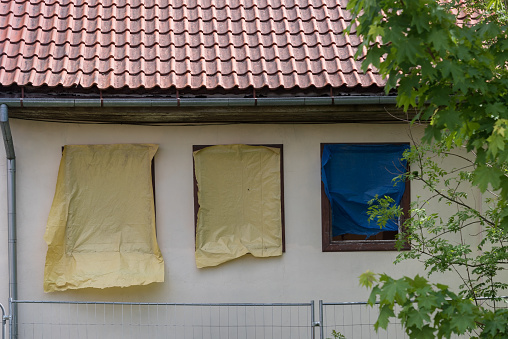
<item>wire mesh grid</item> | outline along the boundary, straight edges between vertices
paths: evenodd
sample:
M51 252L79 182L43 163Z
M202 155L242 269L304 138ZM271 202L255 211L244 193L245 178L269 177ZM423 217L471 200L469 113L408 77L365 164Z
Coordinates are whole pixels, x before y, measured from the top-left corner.
M312 338L313 303L273 304L190 304L164 303L60 302L15 301L18 305L18 332L20 338L49 338L53 339L68 338L82 339L103 338L113 339L144 338L175 338L179 339L192 338L256 339L273 338L293 338L297 339Z
M408 338L401 325L399 319L395 318L391 318L386 330L381 328L376 333L374 325L379 315L379 306L375 304L373 308L365 302L324 302L320 301L320 314L321 330L320 339L333 338L332 333L333 330L342 334L345 338L350 339L376 338L381 339L403 339ZM477 298L478 302L485 308L508 308L508 297L502 296L495 301L488 298ZM463 339L478 335L478 333L468 333L458 336L451 336L455 339ZM398 312L398 305L395 305L394 310L396 315Z
M392 319L386 330L380 329L377 333L374 328L374 323L376 322L379 312L377 305L371 307L364 302L320 302L321 338L333 338L332 333L333 330L342 334L348 339L378 338L381 339L398 339L409 338L404 332L399 322L393 321L399 319Z

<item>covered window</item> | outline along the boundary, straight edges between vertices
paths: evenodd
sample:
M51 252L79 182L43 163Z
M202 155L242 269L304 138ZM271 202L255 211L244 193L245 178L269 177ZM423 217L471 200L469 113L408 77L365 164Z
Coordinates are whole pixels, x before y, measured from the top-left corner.
M375 221L369 221L367 211L369 206L368 202L376 197L389 196L402 207L406 216L409 206L409 182L398 181L393 179L407 171L407 162L401 159L405 150L409 148L409 144L322 144L321 164L322 194L323 251L382 250L390 250L394 249L396 235L401 224L399 220L390 221L383 230Z
M282 192L282 145L260 146L238 145L219 145L215 146L194 146L195 193L196 211L196 264L198 268L217 265L249 253L257 257L281 256L283 249L283 223Z
M45 237L48 247L44 277L44 290L48 292L91 287L96 288L135 286L164 281L164 262L156 240L155 223L154 196L152 182L152 160L159 146L150 144L117 144L113 145L78 145L64 146L53 203L49 215Z

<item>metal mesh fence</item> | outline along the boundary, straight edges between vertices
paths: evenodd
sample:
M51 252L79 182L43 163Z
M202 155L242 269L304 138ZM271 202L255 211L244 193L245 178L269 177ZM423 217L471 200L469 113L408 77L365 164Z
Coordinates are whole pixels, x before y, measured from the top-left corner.
M79 339L100 338L117 339L140 338L170 338L181 339L190 338L251 339L274 338L292 338L296 339L313 338L313 330L312 326L314 311L313 303L277 303L263 304L245 303L195 304L173 303L129 303L107 302L69 302L15 301L18 305L18 328L19 338L46 338L50 339L71 338Z
M332 331L338 332L348 339L389 339L408 338L401 325L399 319L395 318L391 318L387 329L380 329L376 333L374 326L379 314L379 309L378 305L371 307L365 302L327 302L319 301L319 320L321 324L320 335L321 339L333 338ZM508 297L502 296L495 302L487 298L482 298L476 299L486 308L492 307L501 308L508 308ZM478 335L477 333L472 333L459 336L454 336L452 338L463 339ZM398 308L396 304L393 312L398 313Z
M397 318L392 318L386 330L375 331L373 326L378 317L379 307L371 307L364 302L319 302L319 319L315 319L314 302L304 303L138 303L104 302L50 301L17 301L12 302L18 305L18 328L19 338L48 338L52 339L71 338L95 339L102 338L114 339L145 338L163 338L244 339L289 338L294 339L315 338L314 327L319 324L319 339L333 338L332 331L337 331L349 339L377 338L388 339L408 338ZM508 308L508 297L496 302L496 307ZM485 300L484 303L491 304L492 300ZM466 335L459 338L470 337Z
M371 307L365 302L324 302L320 301L319 308L320 306L321 338L333 338L332 333L333 330L342 334L348 339L369 339L373 338L388 339L408 338L397 319L392 319L386 330L381 329L377 333L374 328L374 324L378 317L379 309L377 306Z

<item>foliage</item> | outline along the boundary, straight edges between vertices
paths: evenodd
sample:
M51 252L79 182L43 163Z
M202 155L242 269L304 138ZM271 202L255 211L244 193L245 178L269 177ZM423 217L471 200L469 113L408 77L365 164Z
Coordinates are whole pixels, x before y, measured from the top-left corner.
M336 339L346 339L346 337L341 333L334 330L333 329L332 334L333 338ZM332 338L328 338L326 339L330 339Z
M379 298L381 312L376 327L386 327L389 318L394 317L394 304L398 303L402 310L397 315L411 338L448 338L452 335L471 332L482 338L507 338L508 311L499 308L495 296L508 288L507 281L498 277L508 264L508 107L508 63L507 0L446 0L350 0L348 7L354 15L357 33L364 38L360 50L364 69L374 66L387 79L386 92L397 91L397 105L414 115L413 124L423 120L428 123L422 145L417 145L406 156L414 169L404 177L422 184L431 195L413 202L409 216L402 216L400 210L386 209L388 199L382 196L369 211L371 219L384 223L388 218L405 218L405 228L398 241L411 243L411 250L400 254L396 260L413 259L422 261L429 273L455 271L462 280L459 293L453 293L445 285L431 284L422 277L394 279L367 271L360 279L363 286L373 287L370 299L371 305ZM486 209L471 197L471 188L475 185L483 192L490 191ZM443 160L451 157L462 160L462 166L449 170L442 167ZM433 203L450 206L446 215L429 212ZM489 302L482 304L482 298L488 298Z
M420 339L449 338L453 334L459 335L476 332L480 335L472 338L508 338L508 309L488 309L475 304L472 299L461 298L449 290L447 286L439 284L431 284L424 278L418 275L413 279L406 277L396 280L384 274L378 276L367 271L361 278L361 283L365 286L371 288L376 283L372 290L369 301L372 306L379 300L380 315L374 326L377 330L379 327L386 328L390 318L395 317L395 304L399 305L397 315L410 338Z
M463 7L464 11L469 15L473 17L478 20L482 20L498 22L504 24L508 23L508 0L470 0L464 3L468 6Z
M398 238L399 248L406 242L411 244L411 250L399 253L396 262L408 259L416 259L421 261L429 273L452 271L458 274L462 282L460 286L462 297L476 299L480 297L492 298L508 288L508 282L496 278L500 272L505 270L508 263L508 232L497 226L504 211L498 203L498 197L492 192L486 193L491 196L483 202L477 200L472 194L473 173L477 165L473 160L467 157L463 153L449 151L444 143L420 144L413 142L415 146L404 154L404 158L412 165L412 171L401 175L399 181L407 178L414 183L418 183L429 193L425 198L419 197L411 203L410 213L411 217L405 219L400 210L389 207L390 197L377 198L377 203L369 208L370 219L377 220L386 223L386 219L396 219L401 217L405 220L403 229ZM447 215L432 212L432 206L447 206ZM448 169L441 165L448 161L456 166Z
M448 338L450 334L477 333L480 338L507 338L508 310L500 308L501 299L495 297L508 288L508 281L498 277L508 264L508 233L497 226L502 210L497 202L498 197L490 191L491 198L484 202L478 201L471 197L473 176L476 164L462 152L452 152L442 143L416 144L403 157L412 164L412 171L401 175L399 180L407 178L421 185L430 193L425 198L419 197L411 203L410 218L405 218L404 227L398 238L399 246L406 242L411 244L411 250L399 253L396 262L408 259L416 259L423 263L429 274L454 271L462 281L457 295L442 284L433 285L420 276L396 280L384 274L379 276L369 270L360 277L360 284L369 288L373 287L369 301L372 305L378 298L380 303L380 315L375 327L387 328L389 318L395 316L394 309L396 302L401 308L399 318L410 338ZM379 197L369 210L370 218L384 222L388 219L404 218L401 211L389 207L390 197ZM432 212L431 205L448 205L448 215ZM442 166L447 160L458 167L447 169Z
M473 183L483 191L490 187L501 194L500 205L506 208L508 197L508 178L505 164L508 159L508 37L504 20L493 21L506 13L503 0L495 0L490 7L488 2L475 1L474 5L483 4L484 11L497 5L498 11L491 15L483 15L480 20L469 20L466 15L458 25L456 13L464 9L461 1L409 0L350 0L348 7L358 19L357 33L363 37L363 43L359 51L367 50L363 64L364 70L374 65L387 79L386 91L397 90L397 103L407 111L415 110L416 120L430 121L426 130L425 141L438 140L448 148L463 146L476 154L476 164L473 174ZM501 214L499 225L508 231L508 207Z

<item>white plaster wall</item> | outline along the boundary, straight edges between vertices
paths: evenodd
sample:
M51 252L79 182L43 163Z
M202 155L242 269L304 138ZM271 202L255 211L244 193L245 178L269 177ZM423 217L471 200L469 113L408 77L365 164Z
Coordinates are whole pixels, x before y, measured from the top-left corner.
M325 253L321 252L320 142L409 142L407 126L403 124L258 125L158 126L101 125L48 123L17 120L13 119L11 125L17 158L18 256L19 298L26 300L80 300L170 302L305 302L322 299L330 301L358 301L367 299L368 291L358 286L358 276L368 269L397 276L421 273L421 266L413 263L392 264L397 252L347 252ZM98 144L102 143L159 143L159 150L155 158L157 227L158 240L165 262L166 282L141 287L79 290L47 294L43 292L43 273L47 246L42 238L53 197L61 154L61 146L68 144ZM284 168L286 251L281 257L262 259L246 256L214 268L196 269L194 258L192 144L227 144L231 143L279 143L284 145ZM5 161L0 161L0 276L0 302L6 305L8 296L6 190ZM451 276L439 276L434 279L444 283L452 283ZM419 192L412 188L413 196Z

